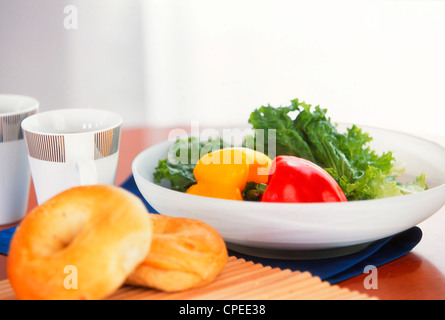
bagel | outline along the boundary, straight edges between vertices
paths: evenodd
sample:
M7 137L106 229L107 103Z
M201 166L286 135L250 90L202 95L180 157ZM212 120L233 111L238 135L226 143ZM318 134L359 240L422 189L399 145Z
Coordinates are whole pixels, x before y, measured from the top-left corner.
M7 276L18 299L54 299L58 300L73 299L103 299L122 285L127 277L146 256L151 244L152 223L146 208L140 199L126 190L113 186L94 185L72 188L57 195L28 213L17 228L11 241L7 266Z
M153 223L153 231L151 248L143 262L132 272L126 280L126 284L147 287L167 292L181 291L204 285L212 281L222 270L226 264L228 256L226 245L220 234L213 228L204 222L194 219L173 217L157 214L151 214Z

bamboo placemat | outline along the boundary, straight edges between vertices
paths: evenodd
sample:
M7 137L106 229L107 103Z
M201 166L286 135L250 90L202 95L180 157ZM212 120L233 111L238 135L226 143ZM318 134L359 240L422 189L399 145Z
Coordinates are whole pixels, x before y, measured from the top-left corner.
M229 257L227 265L220 275L211 283L205 286L176 293L168 293L140 287L125 285L109 296L107 300L224 300L228 299L235 300L285 300L294 299L317 300L325 300L329 299L340 300L350 299L355 300L375 300L375 297L335 285L330 284L306 272L292 271L273 268L234 257ZM7 279L0 282L0 300L15 300L16 297Z

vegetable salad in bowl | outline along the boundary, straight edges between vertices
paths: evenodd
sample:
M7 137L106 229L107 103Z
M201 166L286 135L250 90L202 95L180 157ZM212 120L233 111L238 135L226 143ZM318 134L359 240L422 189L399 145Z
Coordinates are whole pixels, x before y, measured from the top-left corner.
M373 138L356 125L352 125L343 131L327 116L327 110L293 99L290 106L282 107L262 106L252 112L248 121L253 129L253 133L246 136L241 146L236 146L218 137L201 142L196 136L177 140L169 150L169 156L160 160L153 174L155 183L168 182L173 190L192 194L231 200L271 202L339 202L385 198L421 192L427 189L424 173L419 172L416 178L411 181L403 183L398 180L406 168L395 159L391 150L379 154L369 146ZM187 161L175 161L181 152L187 154ZM234 160L237 155L240 161L223 162L223 158ZM255 174L261 170L264 174Z

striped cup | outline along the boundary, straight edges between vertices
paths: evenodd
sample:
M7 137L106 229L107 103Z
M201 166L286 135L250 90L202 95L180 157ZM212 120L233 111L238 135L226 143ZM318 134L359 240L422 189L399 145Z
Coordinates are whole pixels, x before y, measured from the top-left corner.
M115 181L122 121L121 116L115 113L103 110L93 109L59 109L35 114L22 122L23 131L27 146L29 162L37 199L39 205L64 190L77 186L96 184L104 184L113 185Z
M39 103L35 98L20 95L4 94L0 94L0 225L9 224L21 220L25 214L27 209L30 184L30 172L27 157L26 145L22 134L21 124L24 119L38 112Z

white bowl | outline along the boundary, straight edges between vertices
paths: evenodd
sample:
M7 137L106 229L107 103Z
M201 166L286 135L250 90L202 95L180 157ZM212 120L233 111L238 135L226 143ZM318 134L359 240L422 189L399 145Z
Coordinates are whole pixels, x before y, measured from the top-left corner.
M263 257L282 258L316 258L338 256L361 250L374 241L396 234L416 225L437 212L445 203L445 148L435 143L406 134L382 129L360 126L374 138L371 145L377 152L392 151L397 160L405 163L407 170L405 174L408 179L412 179L421 173L425 173L429 189L419 193L389 198L338 203L268 203L226 200L192 195L172 190L153 182L153 173L160 159L165 159L169 148L173 142L168 141L155 145L140 153L133 161L132 168L137 186L150 205L161 214L178 217L186 217L198 219L207 223L217 229L225 240L229 248L239 252Z

